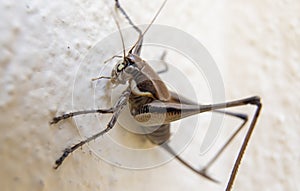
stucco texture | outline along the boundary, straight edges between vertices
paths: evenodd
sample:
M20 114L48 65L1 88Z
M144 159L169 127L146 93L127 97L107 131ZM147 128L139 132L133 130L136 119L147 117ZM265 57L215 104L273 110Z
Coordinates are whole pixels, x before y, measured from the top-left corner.
M93 45L117 29L111 14L115 1L76 0L72 1L41 1L35 0L21 1L1 0L0 5L0 87L0 162L0 185L2 191L34 190L132 190L224 190L229 174L229 170L237 150L234 146L226 153L222 161L208 172L221 181L220 185L210 182L198 176L175 160L155 168L136 170L115 167L100 159L86 146L72 154L57 171L52 168L55 161L65 147L73 144L82 139L72 119L52 126L48 123L51 118L64 112L72 110L72 86L80 61ZM231 100L253 95L261 96L263 104L262 112L242 162L233 189L247 191L257 190L288 191L300 190L299 182L300 176L300 118L299 114L300 82L300 2L296 0L267 0L263 1L221 0L189 0L181 1L169 0L155 23L175 27L193 36L206 47L218 65L225 85L226 99ZM139 24L148 24L163 1L128 1L120 1L135 22ZM242 136L238 136L236 143L242 141ZM126 27L126 21L121 25ZM252 110L246 110L250 115Z

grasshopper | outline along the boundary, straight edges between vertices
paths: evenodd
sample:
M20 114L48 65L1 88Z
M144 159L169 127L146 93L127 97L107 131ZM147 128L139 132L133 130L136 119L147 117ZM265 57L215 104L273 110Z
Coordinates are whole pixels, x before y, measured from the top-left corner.
M250 104L256 106L255 111L233 167L226 189L227 191L231 190L234 181L237 174L238 168L258 118L262 105L259 97L255 96L227 102L214 104L198 104L188 99L182 97L170 91L158 75L167 71L167 67L164 71L155 72L147 62L143 60L140 56L143 43L143 37L153 23L167 1L165 0L144 32L134 24L123 8L120 5L118 0L115 0L115 8L120 11L129 23L139 34L138 39L126 55L124 42L120 27L116 19L114 18L119 31L123 47L123 56L114 56L117 57L123 57L121 61L117 63L111 73L111 76L101 76L91 80L107 79L116 86L120 84L126 84L127 88L121 93L118 100L111 108L105 109L84 110L64 114L53 118L50 124L55 124L62 120L79 115L95 113L104 114L113 114L105 129L78 143L71 147L66 148L60 158L56 159L54 168L56 169L61 165L68 155L87 143L109 132L115 125L120 114L126 105L128 105L132 116L138 122L146 129L152 129L146 135L151 142L162 147L171 154L175 156L181 163L196 173L212 181L218 182L207 174L207 170L216 160L245 125L248 120L248 116L244 114L226 111L223 109L227 108L236 107ZM216 112L238 118L243 121L237 129L228 139L217 153L206 165L203 169L197 169L193 167L175 153L175 151L167 144L170 137L170 123L174 121L194 115L199 114L205 112Z

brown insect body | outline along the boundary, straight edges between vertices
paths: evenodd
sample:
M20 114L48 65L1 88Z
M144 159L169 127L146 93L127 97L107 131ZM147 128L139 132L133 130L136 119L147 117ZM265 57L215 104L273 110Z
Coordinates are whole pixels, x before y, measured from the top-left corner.
M255 112L245 136L244 140L234 164L229 180L227 184L226 191L231 190L240 163L245 150L255 126L257 120L262 106L259 97L255 96L223 103L202 105L189 100L169 91L167 87L158 74L159 72L154 71L149 64L140 57L143 40L143 36L149 28L166 2L165 0L163 4L146 30L142 33L140 29L134 25L126 13L119 4L118 0L116 0L116 8L119 9L135 30L139 33L139 37L135 45L131 48L126 57L124 42L123 45L123 60L115 65L110 77L100 77L94 79L110 79L112 84L116 86L119 84L128 84L127 89L121 94L113 107L106 109L102 109L86 110L68 113L54 118L49 124L53 124L67 118L83 114L98 113L104 114L111 113L112 117L105 129L82 141L71 147L66 148L60 158L55 161L55 169L59 167L68 155L80 147L106 133L112 129L125 105L129 106L130 112L134 119L144 127L146 136L155 144L160 145L179 160L183 164L196 173L210 180L217 182L216 180L207 175L207 170L216 160L244 126L248 119L247 115L238 113L221 110L227 108L241 106L249 104L257 106ZM216 155L207 163L203 169L197 169L193 167L180 157L171 147L166 144L170 137L170 123L177 120L193 115L208 111L220 113L237 118L243 121L231 136L227 140ZM116 23L120 31L118 22ZM120 35L123 42L121 31Z
M113 71L116 75L112 75L112 82L117 84L124 82L116 80L119 79L125 79L129 82L130 94L128 99L128 103L130 110L132 116L139 122L144 126L149 126L144 128L146 133L148 131L147 136L153 143L157 144L161 144L168 140L170 136L170 127L169 122L165 121L166 117L166 112L149 112L149 108L148 104L155 102L153 101L166 102L170 101L171 96L167 87L164 83L159 76L147 62L142 59L137 55L130 53L125 57L124 62L123 62L116 66L117 70Z

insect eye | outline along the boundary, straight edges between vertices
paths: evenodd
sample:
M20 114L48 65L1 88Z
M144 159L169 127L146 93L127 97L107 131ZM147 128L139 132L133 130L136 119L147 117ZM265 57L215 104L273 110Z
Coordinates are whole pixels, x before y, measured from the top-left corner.
M117 72L120 72L127 66L123 63L119 63L117 67Z

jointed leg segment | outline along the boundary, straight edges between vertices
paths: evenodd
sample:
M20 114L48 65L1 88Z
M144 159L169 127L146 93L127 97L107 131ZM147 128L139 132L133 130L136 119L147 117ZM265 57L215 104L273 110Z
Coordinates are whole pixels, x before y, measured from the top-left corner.
M57 169L62 163L69 154L73 152L78 148L91 141L106 133L111 129L112 129L116 122L118 117L119 117L120 113L125 105L127 104L128 98L130 94L130 90L128 89L123 92L118 101L113 108L101 110L102 109L92 110L82 111L70 113L57 117L53 118L53 120L49 123L52 124L56 123L62 119L66 119L73 116L91 113L113 113L113 115L111 119L107 125L106 129L105 129L82 141L69 148L66 148L60 158L55 161L55 165L54 168Z
M140 55L142 47L143 41L143 37L142 32L139 27L136 26L132 21L126 12L120 5L119 0L115 0L115 8L120 10L120 11L124 16L132 27L139 33L139 38L138 42L134 51L134 54L139 55Z
M72 117L79 115L95 113L103 113L101 114L109 113L113 113L113 108L108 108L110 109L102 109L90 110L86 110L74 112L64 114L60 116L56 117L53 118L52 121L48 122L52 125L53 124L55 124L62 120Z
M242 145L239 151L238 156L234 164L226 189L226 191L230 190L232 186L237 173L238 167L240 163L254 128L260 112L261 108L261 103L259 97L251 97L235 101L228 102L219 104L203 105L200 108L200 113L210 111L214 111L220 113L224 113L224 114L239 118L243 120L242 124L238 128L229 138L217 153L206 165L203 169L199 170L196 169L190 165L173 151L166 143L162 145L169 153L173 155L183 164L198 174L212 181L217 182L216 180L206 174L207 170L217 159L230 143L236 136L244 126L248 120L247 116L243 114L235 113L216 109L224 109L224 108L240 106L249 104L257 106L255 112L250 124Z
M167 52L165 51L164 50L160 58L161 61L164 66L164 69L163 69L159 71L157 71L157 74L160 74L168 72L169 68L167 63L166 63L165 59Z

